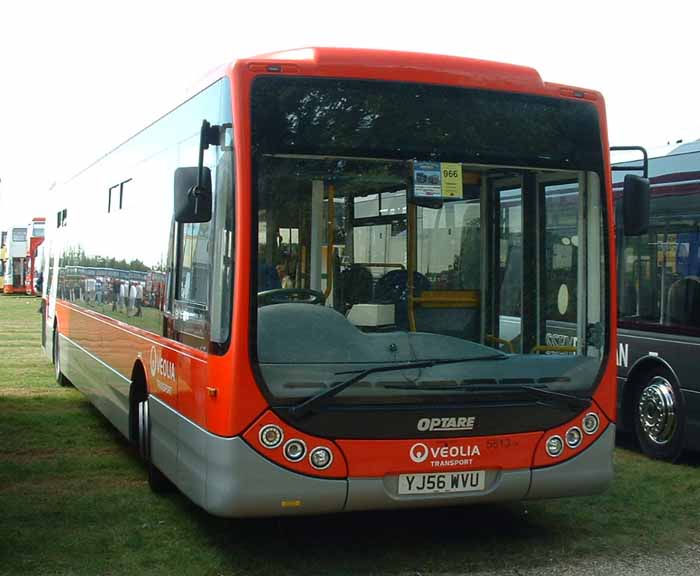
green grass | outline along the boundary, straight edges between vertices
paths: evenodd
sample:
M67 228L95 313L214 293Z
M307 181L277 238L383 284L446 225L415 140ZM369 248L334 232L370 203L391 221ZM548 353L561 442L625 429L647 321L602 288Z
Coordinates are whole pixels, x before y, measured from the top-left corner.
M467 573L475 569L507 569L509 575L519 566L542 566L565 561L615 558L659 552L670 553L698 539L698 511L700 507L700 458L687 459L682 466L649 461L633 450L616 449L617 478L611 491L598 497L420 511L379 512L281 520L222 520L206 514L177 493L157 497L149 491L142 466L131 448L76 390L55 385L51 366L40 351L37 299L0 296L0 574L189 574L218 575L251 574L302 574Z

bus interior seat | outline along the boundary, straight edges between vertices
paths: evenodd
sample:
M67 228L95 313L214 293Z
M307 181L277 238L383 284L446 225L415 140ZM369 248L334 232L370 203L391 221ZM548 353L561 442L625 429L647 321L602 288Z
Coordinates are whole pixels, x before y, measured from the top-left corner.
M281 283L275 266L268 264L262 260L259 260L258 267L258 291L262 292L274 289L281 289Z
M668 301L668 323L673 324L691 326L700 326L700 277L689 276L676 281L672 284L669 290Z
M354 304L371 302L373 298L373 278L371 272L367 266L357 264L353 264L348 268L344 269L340 274L341 300L343 303L343 312L352 307Z
M395 323L398 329L404 330L408 330L409 326L408 317L408 272L404 269L395 269L387 272L378 279L374 289L374 300L378 303L391 303L395 304ZM414 285L414 295L419 297L422 292L431 288L431 282L421 273L414 271L413 281Z

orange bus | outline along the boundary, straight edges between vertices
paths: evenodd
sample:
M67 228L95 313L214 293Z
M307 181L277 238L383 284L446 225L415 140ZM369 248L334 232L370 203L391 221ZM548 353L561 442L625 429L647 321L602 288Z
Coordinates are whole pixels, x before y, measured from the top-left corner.
M610 169L603 97L598 92L543 82L534 69L455 57L352 49L312 48L242 59L224 68L199 92L61 186L46 268L44 337L59 383L73 383L138 448L154 491L172 484L211 514L236 517L311 514L371 509L437 506L589 494L603 490L611 482L616 409L614 240ZM576 328L575 346L553 346L545 340L549 324L563 317ZM649 195L643 179L630 175L624 194ZM624 224L630 234L643 229L643 218L632 211ZM577 231L566 245L556 231L562 218ZM503 317L518 320L502 333Z

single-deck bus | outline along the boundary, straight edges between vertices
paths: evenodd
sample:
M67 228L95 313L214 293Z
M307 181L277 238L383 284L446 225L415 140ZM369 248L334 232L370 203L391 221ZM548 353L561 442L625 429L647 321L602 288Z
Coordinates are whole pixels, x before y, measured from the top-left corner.
M140 451L155 490L170 482L207 511L221 516L264 516L445 505L590 494L603 490L611 482L616 410L616 322L612 196L604 103L599 92L544 82L534 69L454 57L369 50L314 48L265 55L233 62L199 92L61 186L46 271L45 343L60 382L73 382ZM547 325L562 311L578 335L573 349L546 342ZM576 250L567 250L556 231L562 219L577 229ZM575 269L573 285L563 291L555 276L563 269ZM500 335L503 316L519 318L516 334ZM644 180L630 176L625 193L644 195ZM567 191L564 203L550 198L564 186Z
M634 433L643 452L654 458L674 460L686 449L700 450L700 383L697 379L694 354L700 349L700 141L681 145L670 154L650 159L648 163L651 186L650 225L647 234L635 237L618 236L619 327L617 352L620 410L619 426ZM614 191L621 192L624 171L614 173ZM620 164L620 168L634 168L633 162Z

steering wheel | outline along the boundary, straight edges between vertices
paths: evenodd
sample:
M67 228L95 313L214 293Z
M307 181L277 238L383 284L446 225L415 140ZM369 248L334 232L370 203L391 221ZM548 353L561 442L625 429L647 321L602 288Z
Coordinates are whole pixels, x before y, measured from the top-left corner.
M323 293L315 290L303 288L281 288L264 291L258 293L258 307L275 304L292 303L300 303L324 305L326 299Z

